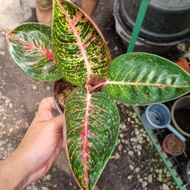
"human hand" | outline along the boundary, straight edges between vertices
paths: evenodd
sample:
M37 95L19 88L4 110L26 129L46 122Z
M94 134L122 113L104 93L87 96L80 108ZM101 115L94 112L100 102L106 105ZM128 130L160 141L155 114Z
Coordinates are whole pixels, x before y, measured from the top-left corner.
M16 189L22 189L32 182L39 178L46 173L51 166L54 160L58 154L64 146L63 138L63 134L64 116L60 115L56 117L53 116L52 111L55 107L54 102L52 97L43 99L39 106L38 111L34 119L19 146L5 162L0 165L0 175L4 166L6 166L5 170L9 176L11 181L11 175L14 175L14 169L18 170L13 178L16 180L15 184L17 184ZM12 169L12 171L8 171L11 170L12 165L17 168ZM1 179L0 184L1 186ZM15 189L15 187L12 188Z
M31 172L30 177L30 181L33 181L37 179L46 173L51 166L54 160L63 147L64 146L63 137L63 123L64 119L63 115L58 116L54 117L52 113L52 109L55 109L53 98L49 97L51 98L47 98L43 99L39 106L38 112L37 113L32 123L22 141L18 149L24 153L22 154L28 154L29 157L30 155Z

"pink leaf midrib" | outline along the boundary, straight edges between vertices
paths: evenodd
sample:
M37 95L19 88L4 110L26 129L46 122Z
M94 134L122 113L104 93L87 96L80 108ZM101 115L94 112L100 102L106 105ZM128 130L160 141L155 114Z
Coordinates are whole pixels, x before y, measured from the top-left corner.
M49 60L54 59L54 55L51 49L42 49L41 47L37 47L34 43L32 44L28 43L30 42L25 41L20 38L17 37L11 33L9 33L8 36L8 38L11 38L15 41L19 42L24 46L23 49L23 50L27 51L28 50L37 50L43 54L44 55L48 57Z
M84 120L84 127L82 131L81 137L83 141L82 143L83 149L82 155L82 159L84 167L84 180L86 184L86 190L89 190L89 177L88 172L89 168L87 162L88 157L91 157L89 156L88 147L88 137L90 133L89 128L88 130L89 114L91 107L91 95L87 90L86 100L86 104Z
M83 45L83 44L81 40L79 32L76 30L75 25L77 22L78 24L79 19L83 14L84 13L80 12L75 16L73 20L72 20L70 16L63 6L61 4L59 0L57 0L58 5L60 8L62 12L66 17L68 21L69 25L69 26L71 29L71 30L76 37L77 39L77 44L78 44L82 54L83 59L87 69L87 76L88 80L89 80L92 73L91 66L90 62L89 61L87 56L86 49L89 46Z

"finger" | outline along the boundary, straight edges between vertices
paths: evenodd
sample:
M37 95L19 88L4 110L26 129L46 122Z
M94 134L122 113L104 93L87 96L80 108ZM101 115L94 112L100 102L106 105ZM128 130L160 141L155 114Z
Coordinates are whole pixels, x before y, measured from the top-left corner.
M53 97L46 97L48 98L44 98L41 102L38 109L39 112L50 111L51 113L52 109L56 109L55 108Z
M36 117L35 117L37 120L44 121L54 118L53 114L52 113L52 109L56 109L55 108L53 97L47 97L49 98L44 98L40 103Z
M55 130L59 131L62 130L64 129L62 128L66 126L64 126L65 124L64 119L65 119L63 114L59 115L58 116L53 118L52 121L53 121Z

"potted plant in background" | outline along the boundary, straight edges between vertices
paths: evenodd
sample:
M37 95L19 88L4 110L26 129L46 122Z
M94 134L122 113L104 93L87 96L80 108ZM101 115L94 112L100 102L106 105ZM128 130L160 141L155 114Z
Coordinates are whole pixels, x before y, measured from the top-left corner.
M187 160L183 166L182 171L182 173L183 177L187 184L190 184L190 160Z
M185 142L182 141L175 136L177 135L172 134L168 134L164 139L162 143L162 148L165 153L168 154L175 156L178 156L184 153L186 145Z
M14 29L7 34L7 40L11 56L16 64L26 73L30 76L39 80L51 82L64 78L65 82L75 86L67 98L64 110L66 125L65 137L66 141L66 150L74 176L79 185L83 189L93 189L112 153L115 147L118 137L120 126L120 118L116 102L134 105L144 105L159 102L168 101L184 95L190 91L190 75L174 63L156 55L145 53L128 53L111 60L110 52L102 35L95 23L79 8L70 2L63 0L54 0L53 17L53 23L52 28L38 23L26 23L19 26Z
M173 104L171 110L171 117L173 124L178 131L182 134L188 137L190 137L190 96L188 95L186 96L184 96L176 100Z

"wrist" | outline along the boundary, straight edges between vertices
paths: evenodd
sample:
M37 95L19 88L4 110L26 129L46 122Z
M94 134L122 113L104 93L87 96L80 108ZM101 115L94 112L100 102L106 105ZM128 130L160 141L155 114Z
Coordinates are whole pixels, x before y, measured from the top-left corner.
M28 161L25 155L18 149L17 149L5 160L1 162L0 163L0 177L1 175L0 182L0 186L2 189L11 190L19 190L23 189L30 183L28 177L30 175L28 167Z

